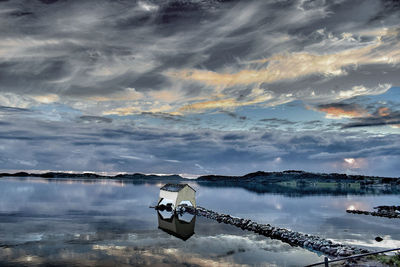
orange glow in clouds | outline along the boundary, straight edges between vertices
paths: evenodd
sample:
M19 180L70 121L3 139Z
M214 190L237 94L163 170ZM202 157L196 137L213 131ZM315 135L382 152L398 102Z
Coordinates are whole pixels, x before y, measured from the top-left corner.
M326 118L334 119L347 118L362 117L367 115L367 112L364 110L360 109L346 110L339 107L322 107L318 109L320 111L326 113Z
M389 108L385 107L381 107L383 108L379 108L378 112L379 116L383 116L382 117L390 115L390 111Z

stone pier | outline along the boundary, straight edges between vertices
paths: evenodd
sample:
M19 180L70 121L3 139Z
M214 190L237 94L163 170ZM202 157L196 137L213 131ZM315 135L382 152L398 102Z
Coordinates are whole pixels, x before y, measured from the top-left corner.
M372 211L352 210L346 210L347 213L358 214L376 216L380 217L393 218L400 218L400 206L379 206L373 208L377 210L378 211Z
M334 257L342 257L370 252L370 251L352 246L332 242L332 241L314 235L310 235L270 225L271 224L260 224L249 219L245 219L231 216L227 214L221 214L211 210L206 209L202 207L193 208L193 207L184 206L179 208L178 212L186 212L218 221L220 223L230 224L239 228L257 233L273 239L277 239L287 243L293 246L303 247L310 250L320 252L326 255Z

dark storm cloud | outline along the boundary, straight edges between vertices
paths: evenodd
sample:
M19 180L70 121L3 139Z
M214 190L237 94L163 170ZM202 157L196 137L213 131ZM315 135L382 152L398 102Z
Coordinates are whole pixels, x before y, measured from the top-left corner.
M245 136L237 134L228 134L224 136L223 135L223 140L230 141L241 140L245 138Z
M388 125L388 126L392 125L398 127L399 129L400 125L400 112L398 111L390 112L392 111L388 110L383 114L379 114L379 112L376 113L371 116L360 118L358 118L353 121L343 125L342 128L346 129L347 128L367 127L382 126Z
M37 141L44 140L56 140L61 138L62 137L54 136L48 136L42 135L26 130L12 130L10 131L0 131L0 139L17 140Z
M319 125L323 122L319 120L314 120L312 121L308 121L303 123L307 125L313 125L311 126L318 125Z
M312 121L307 121L302 123L302 128L305 129L315 129L320 127L324 125L324 123L322 121L318 120L314 120Z
M271 140L273 136L273 134L269 132L262 134L261 138L263 141L263 139L267 140Z
M271 118L264 118L266 119L262 119L259 121L264 122L274 124L274 123L279 124L289 125L296 124L296 122L290 121L285 119Z
M178 115L172 115L167 113L155 112L142 112L141 114L143 115L150 116L150 117L162 119L168 121L180 122L184 120L183 119L182 116Z
M4 106L0 106L0 113L26 113L31 111L29 109L21 108L10 107Z
M53 4L59 1L60 0L38 0L41 2L45 4Z
M317 109L331 109L329 108L339 109L345 111L352 111L361 109L361 108L358 104L354 103L331 103L329 104L322 104L317 106Z
M246 116L241 116L241 115L231 111L223 110L219 110L218 113L226 114L228 116L232 118L237 120L239 122L246 122L244 121L248 120L248 117Z
M18 16L16 17L27 16L32 15L35 13L31 12L18 11L10 13L12 16Z

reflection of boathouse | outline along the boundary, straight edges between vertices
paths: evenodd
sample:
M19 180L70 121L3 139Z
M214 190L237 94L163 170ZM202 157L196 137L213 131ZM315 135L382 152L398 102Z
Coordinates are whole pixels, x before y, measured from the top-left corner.
M162 214L159 212L157 212L158 216L158 227L162 230L169 234L179 238L185 241L191 237L194 233L195 222L196 220L196 216L191 215L190 219L185 220L182 218L180 218L178 214L170 213L173 214L170 218L164 218Z
M167 184L160 188L160 192L158 204L162 202L172 203L174 211L179 205L183 204L192 205L190 206L196 207L195 193L196 191L191 187L187 184Z

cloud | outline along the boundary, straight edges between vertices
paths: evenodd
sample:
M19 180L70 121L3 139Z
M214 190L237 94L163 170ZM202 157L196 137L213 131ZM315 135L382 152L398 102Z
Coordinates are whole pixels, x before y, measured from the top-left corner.
M397 105L391 101L364 102L358 98L358 102L343 101L338 103L322 104L312 107L308 106L307 108L326 113L326 118L331 119L347 119L349 120L346 122L334 124L344 129L353 128L380 126L390 126L394 128L398 127L400 120L399 112L397 109ZM357 101L357 98L352 99Z
M383 76L374 84L363 84L361 79L354 79L351 85L346 84L344 77L353 77L363 66L378 65L385 71L395 69L399 62L398 25L386 3L367 1L360 3L349 3L323 2L316 4L302 1L285 4L285 9L280 2L238 1L170 1L163 3L154 1L116 2L101 0L99 5L90 0L83 3L57 1L50 5L27 4L21 5L16 1L0 3L8 11L1 14L0 19L4 25L12 22L13 28L2 27L0 46L0 56L3 62L0 66L1 76L0 95L14 94L21 98L32 98L41 104L56 102L77 107L84 113L95 108L97 114L110 114L129 115L144 111L153 112L146 106L148 102L160 102L155 109L164 106L159 112L203 111L211 108L224 109L266 103L271 106L278 105L297 99L323 101L336 95L328 84L333 80L340 90L339 96L343 99L358 95L382 92L363 88L373 88L381 84L395 84L399 80L392 77ZM347 17L347 11L355 6L361 6L365 12L356 18ZM388 14L378 23L373 22L373 18L382 13ZM315 78L315 82L302 84L303 79Z
M368 88L363 85L354 85L349 89L344 88L338 91L326 91L319 89L320 93L316 94L317 89L311 91L308 87L298 88L303 91L310 91L309 95L302 93L286 93L275 90L273 85L277 83L285 83L287 87L292 83L312 76L321 83L327 83L323 80L331 80L336 77L348 76L350 70L356 71L361 65L395 65L399 63L400 57L400 47L397 39L398 31L385 29L376 33L372 42L360 43L350 34L343 34L340 39L328 35L328 40L333 39L337 42L351 42L350 47L342 48L326 54L325 49L319 54L315 52L320 47L326 49L326 40L309 47L312 52L297 52L273 55L265 59L252 61L249 63L260 65L258 69L247 68L234 72L219 72L197 69L167 71L166 75L174 79L201 83L206 86L213 87L215 92L222 94L223 98L219 100L201 102L193 104L183 109L192 107L196 109L211 107L233 107L244 105L251 105L270 100L271 98L264 99L259 96L248 95L242 103L232 100L229 88L241 86L251 86L256 90L263 89L265 95L271 95L271 89L274 96L286 98L288 102L297 99L316 101L323 101L328 98L347 99L357 96L379 94L386 92L392 86L387 83ZM280 100L274 104L280 104Z
M48 95L44 95L32 96L32 98L37 102L46 104L55 102L59 101L60 97L54 94L46 94Z
M254 99L250 101L238 101L235 99L228 99L214 100L202 102L186 105L179 109L179 111L185 112L186 111L192 111L208 109L226 109L233 108L255 104L268 101L269 100L273 98L269 95L264 95L266 96L261 96Z
M55 94L37 95L25 96L12 93L5 93L1 94L0 92L0 105L6 106L10 108L12 107L15 108L19 108L24 109L28 108L42 104L50 104L58 102L60 100L59 96Z
M270 123L275 124L273 123L281 124L292 125L297 123L295 122L284 119L270 118L265 118L260 120L262 122Z
M397 127L398 99L394 95L387 104L376 103L384 94L391 96L400 83L399 68L399 22L397 5L387 1L218 1L214 0L126 1L93 0L83 1L16 1L0 1L0 82L1 166L7 169L28 168L23 163L35 163L37 169L131 171L199 174L201 170L196 164L213 173L238 174L261 169L294 168L322 171L342 170L344 158L378 160L387 168L378 170L392 175L397 172L398 144L394 135L397 128L381 127L378 140L372 125L387 125ZM328 118L339 117L345 120L330 125L315 109L325 113ZM380 174L370 165L366 165L365 172ZM287 104L294 101L299 104L296 108ZM303 110L305 105L311 106L314 110ZM367 95L371 103L362 102Z
M158 102L154 104L150 102L151 103L146 104L142 106L138 105L139 106L132 106L117 108L110 110L105 111L101 114L106 115L114 115L123 116L135 114L140 114L159 113L163 113L168 114L172 116L178 116L182 114L179 112L173 111L173 108L168 104L161 104Z
M355 169L365 169L366 165L367 164L368 164L367 160L363 158L344 158L343 166L344 168Z
M141 115L144 115L156 118L158 118L169 121L179 122L183 121L183 117L181 115L175 114L176 115L172 114L159 112L142 112Z
M113 120L111 118L96 116L80 116L79 119L80 121L84 122L88 122L105 123L111 123Z
M342 126L344 128L352 128L367 127L386 126L384 125L398 127L399 124L400 126L400 111L391 111L389 108L385 107L380 107L375 113L370 116L366 117L361 117L354 120Z
M391 84L384 84L382 85L380 84L374 88L367 88L363 86L353 86L351 90L343 90L339 91L339 94L338 99L347 99L352 98L357 96L372 95L377 95L382 94L386 92L391 88Z
M12 107L4 106L0 106L0 113L7 113L5 114L10 113L23 113L30 112L30 110L29 109L21 108Z
M133 88L126 88L125 90L117 92L116 93L105 96L92 96L88 98L90 100L99 102L112 101L129 101L142 99L144 97L142 93L138 92Z
M333 130L325 132L318 130L303 130L295 133L287 129L282 130L276 127L269 128L268 132L264 130L240 130L234 131L203 129L191 130L191 129L167 127L163 128L138 125L133 125L128 121L117 119L110 121L105 118L86 115L69 121L44 121L33 118L27 120L17 117L12 124L7 124L1 129L0 138L2 140L0 160L4 169L28 169L26 163L36 164L32 168L47 170L98 171L114 171L156 173L187 173L197 175L213 173L237 175L259 170L303 169L311 171L335 172L351 170L342 164L345 158L364 158L368 163L373 159L380 160L387 169L377 171L373 164L367 164L357 171L365 174L388 175L396 175L397 162L400 156L397 152L400 146L396 134L379 136L362 132L347 133L340 130ZM83 127L89 122L91 127Z
M344 68L350 65L381 64L398 63L400 59L399 51L400 47L397 42L388 47L383 44L381 40L382 36L377 36L377 41L374 43L361 48L350 49L332 54L321 54L303 53L280 54L258 61L253 61L253 63L268 63L267 67L257 70L246 69L235 73L220 73L193 69L167 73L170 76L184 80L191 80L214 86L229 87L239 85L244 85L266 83L271 83L284 80L292 80L313 74L320 74L326 76L338 76L346 74Z
M326 118L333 119L349 118L362 117L367 116L368 114L367 110L363 109L363 108L356 104L337 103L335 104L328 104L320 105L316 108L318 111L326 113Z

